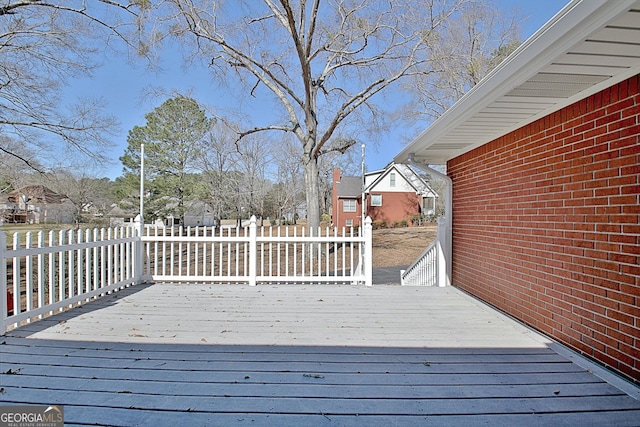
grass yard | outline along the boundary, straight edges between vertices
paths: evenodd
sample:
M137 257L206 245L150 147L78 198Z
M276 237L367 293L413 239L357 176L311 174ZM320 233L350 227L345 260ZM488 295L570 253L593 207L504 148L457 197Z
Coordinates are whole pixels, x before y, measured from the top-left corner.
M407 266L414 262L417 258L437 236L437 224L430 224L425 226L387 229L379 229L373 231L373 268L382 267Z

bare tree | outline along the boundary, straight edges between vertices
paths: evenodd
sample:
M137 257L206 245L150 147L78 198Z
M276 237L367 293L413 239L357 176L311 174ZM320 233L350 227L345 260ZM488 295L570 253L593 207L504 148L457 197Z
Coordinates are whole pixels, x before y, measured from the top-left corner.
M0 193L5 193L19 188L27 184L31 173L38 169L42 169L37 159L36 153L22 141L0 136Z
M221 220L229 214L234 206L233 200L235 196L234 190L237 186L233 181L237 179L237 174L233 173L237 166L239 155L236 144L236 133L222 122L217 121L206 134L204 143L208 149L202 151L202 155L197 162L197 166L200 170L202 175L203 193L202 197L210 206L213 210L213 215L220 227Z
M61 89L77 76L90 74L96 65L91 58L96 49L123 44L144 54L147 49L134 41L140 30L140 14L148 5L146 0L133 0L126 2L115 0L5 0L0 3L0 135L22 141L38 151L54 149L59 155L60 145L53 142L58 141L93 158L99 158L101 149L108 144L117 124L115 119L102 113L102 103L95 100L80 100L74 105L62 105ZM20 153L0 141L0 151L22 158ZM36 163L29 163L32 167L37 168Z
M287 214L293 218L295 218L298 206L302 200L300 196L304 194L304 175L301 161L302 153L302 149L292 136L287 134L274 148L274 157L273 164L275 168L273 177L274 185L271 190L272 196L272 201L278 221Z
M332 138L340 128L346 133L362 135L368 124L393 103L375 104L374 96L411 75L426 78L437 71L432 60L434 47L440 44L445 25L470 0L397 0L393 1L319 0L239 0L214 2L203 0L166 0L162 5L162 11L172 10L164 15L167 25L166 32L178 36L195 36L197 51L192 54L204 58L218 75L247 85L247 98L269 96L280 108L270 116L271 123L241 130L240 137L266 130L277 130L294 134L301 143L309 223L313 230L320 224L318 158L326 152L343 152L356 143L356 137Z
M519 46L520 19L516 10L509 12L498 10L491 3L479 1L470 3L461 8L457 18L448 22L441 33L441 42L433 46L433 60L440 72L431 79L416 78L409 81L407 87L418 91L419 95L417 99L419 108L411 104L410 111L405 110L403 114L426 116L431 119L439 116Z
M238 145L239 156L238 161L238 170L241 174L242 178L240 185L241 192L238 199L244 206L249 216L254 215L263 219L263 215L265 199L269 186L266 177L267 168L271 164L273 157L271 154L272 148L271 141L259 138L257 135L250 135L242 140L242 144Z
M97 172L91 163L76 159L76 163L71 167L54 168L45 174L35 174L29 183L33 184L38 183L46 186L57 193L65 196L73 205L73 216L76 227L83 223L105 215L113 202L110 193L111 181L107 178L100 178Z

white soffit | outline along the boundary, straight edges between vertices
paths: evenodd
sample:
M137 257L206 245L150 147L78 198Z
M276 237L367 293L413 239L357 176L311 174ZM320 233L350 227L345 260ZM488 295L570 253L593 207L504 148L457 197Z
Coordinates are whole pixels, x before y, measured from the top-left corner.
M453 106L393 159L397 163L407 163L411 157L424 164L444 164L448 160L510 132L614 84L640 73L640 0L573 0Z

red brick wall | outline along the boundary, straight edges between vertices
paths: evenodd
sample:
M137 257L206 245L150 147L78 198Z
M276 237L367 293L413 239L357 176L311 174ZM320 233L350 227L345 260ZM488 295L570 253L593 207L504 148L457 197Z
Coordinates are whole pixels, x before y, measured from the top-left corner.
M335 213L333 218L332 218L334 226L340 228L347 227L346 223L348 219L352 221L352 226L361 226L361 204L360 199L356 201L356 212L344 212L344 199L339 199L337 203L338 209Z
M454 182L453 207L453 283L570 347L635 380L640 381L640 74L450 161L447 170Z
M374 224L379 224L384 222L389 226L394 226L395 222L407 221L407 225L411 225L411 217L419 214L422 201L422 197L414 193L402 192L374 192L371 194L382 195L382 206L371 206L371 195L367 195L367 215L371 217Z

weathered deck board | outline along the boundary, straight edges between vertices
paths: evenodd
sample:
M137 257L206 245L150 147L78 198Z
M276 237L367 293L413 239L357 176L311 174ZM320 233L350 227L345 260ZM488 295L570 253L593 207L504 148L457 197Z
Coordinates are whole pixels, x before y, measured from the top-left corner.
M332 398L328 396L319 397L249 396L210 396L204 395L190 396L131 393L128 389L115 393L69 390L31 389L25 397L16 391L16 401L30 401L34 399L41 402L63 401L80 406L90 406L97 405L123 409L134 408L150 411L157 410L176 412L218 412L225 413L324 414L347 415L361 414L376 415L429 415L433 416L452 415L499 414L517 414L567 412L603 411L611 412L630 411L637 415L637 402L630 397L617 396L539 397L479 398L464 397L455 399L445 396L441 398Z
M553 350L552 342L454 289L382 287L368 289L346 286L293 286L250 288L241 286L159 285L133 288L63 314L19 328L0 340L0 399L2 404L64 404L66 425L224 425L248 423L255 425L385 425L471 425L638 426L640 418L640 401L605 380Z
M171 284L131 288L74 310L73 316L53 318L21 328L19 333L45 339L94 340L125 342L258 345L307 345L405 347L545 347L546 341L534 342L537 336L527 329L452 288L412 288L392 286L373 287L293 285L252 287L227 285L212 286L187 284Z
M434 426L438 427L447 426L503 426L507 427L520 426L538 426L575 427L576 419L565 414L491 415L480 414L470 419L466 416L370 416L363 414L341 416L322 414L240 414L218 414L191 412L187 414L165 412L149 413L145 411L108 409L103 412L101 419L106 419L110 426L129 426L136 425L149 426L184 425L187 419L190 425L227 427L233 425L276 426L325 426L329 427L342 426L346 427L355 426L380 427L399 426ZM580 426L625 426L638 424L616 424L617 419L606 412L593 411L581 414L584 421ZM70 427L83 424L64 424Z
M412 384L411 389L402 384L397 384L392 377L381 387L371 387L373 380L366 384L337 384L329 379L312 383L291 377L286 383L276 383L260 382L259 393L264 396L276 396L288 398L298 398L303 395L308 398L322 398L330 395L335 399L388 399L411 398L415 399L506 398L517 396L523 398L560 395L564 398L568 397L620 395L620 391L603 382L592 383L585 389L585 383L565 383L559 388L557 382L546 384L492 384L485 378L486 383L480 384L459 383L442 385L425 380L426 384ZM258 387L250 378L240 382L182 382L163 379L157 380L143 379L127 379L126 391L136 394L149 393L149 381L154 381L158 394L176 396L242 397L255 394ZM44 378L23 373L15 378L5 378L3 386L53 390L81 390L91 392L120 393L125 391L121 379L76 378L67 376Z

